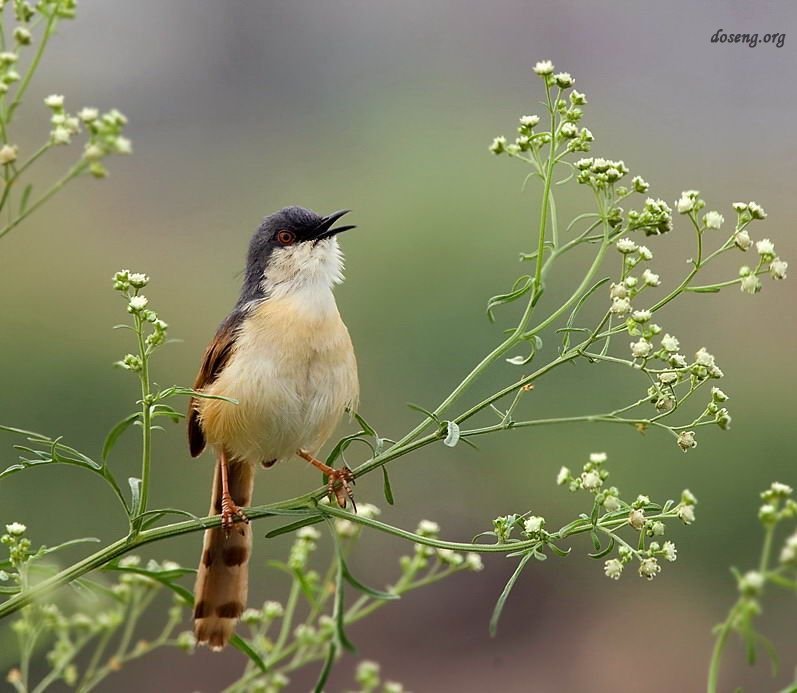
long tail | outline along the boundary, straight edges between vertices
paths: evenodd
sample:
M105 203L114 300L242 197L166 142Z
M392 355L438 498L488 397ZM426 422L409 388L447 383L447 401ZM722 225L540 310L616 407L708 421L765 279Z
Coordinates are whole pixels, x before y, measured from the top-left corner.
M252 530L250 524L236 523L227 536L221 528L207 529L204 534L203 548L195 586L194 633L199 644L206 643L212 650L220 650L226 645L232 636L237 621L245 607L248 588L248 565L252 543ZM240 507L251 505L254 480L254 468L249 462L228 462L228 484L233 501ZM216 461L210 510L210 514L221 514L221 484L220 463Z

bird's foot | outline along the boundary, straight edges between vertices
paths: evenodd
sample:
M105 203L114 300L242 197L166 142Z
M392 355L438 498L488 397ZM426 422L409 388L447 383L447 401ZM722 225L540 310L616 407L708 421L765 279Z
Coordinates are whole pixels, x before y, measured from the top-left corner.
M227 537L234 525L238 522L248 524L249 520L240 507L236 504L228 493L222 494L221 511L221 525Z

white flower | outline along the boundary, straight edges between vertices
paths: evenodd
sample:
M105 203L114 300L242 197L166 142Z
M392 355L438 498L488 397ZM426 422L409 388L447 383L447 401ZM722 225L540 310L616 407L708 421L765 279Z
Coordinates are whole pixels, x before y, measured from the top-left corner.
M742 592L749 594L756 595L760 593L765 583L765 578L759 571L749 571L740 578L739 587Z
M677 444L685 454L690 449L697 447L694 431L683 431L678 434L677 440Z
M711 392L712 400L716 402L726 402L729 398L727 394L724 391L717 387L712 387Z
M629 312L631 308L630 301L626 298L622 299L618 298L613 299L612 305L610 308L610 312L617 315L623 315Z
M433 536L439 534L440 530L440 526L436 522L428 520L421 520L418 525L417 529L417 533L423 536Z
M623 282L616 284L612 283L610 287L610 298L615 299L623 299L627 298L628 294L628 289Z
M755 202L751 202L746 205L753 219L757 219L761 220L766 218L767 214L762 207Z
M465 564L468 569L472 571L477 572L481 571L484 567L483 562L481 556L477 553L473 552L469 552L465 554Z
M666 371L659 374L658 377L659 382L666 384L671 384L675 383L678 379L678 374L673 371Z
M340 537L349 538L354 536L357 534L358 526L357 524L347 519L339 518L335 520L335 528L336 532Z
M143 273L131 273L129 276L129 280L130 284L136 288L142 288L146 286L150 280L149 276Z
M645 246L639 246L638 251L639 255L642 260L649 261L653 259L653 253Z
M554 69L553 63L549 60L543 60L545 61L540 61L535 64L533 71L540 76L544 76L552 74Z
M747 203L739 202L734 202L732 205L733 209L738 213L745 212L748 208L748 207Z
M578 133L578 129L576 125L570 122L566 122L561 126L560 131L563 137L568 138L572 138L576 137Z
M624 254L628 254L636 251L638 247L636 243L629 238L625 237L619 239L616 244L618 251Z
M699 365L709 368L715 366L715 360L714 356L707 351L705 347L701 347L695 354L695 362Z
M709 229L719 229L724 221L723 215L716 211L710 211L704 215L703 220L705 226Z
M661 340L661 345L666 351L671 352L677 352L680 347L680 343L678 339L667 332Z
M683 523L687 525L692 524L695 520L695 514L693 505L685 505L681 504L677 509L676 513L678 517Z
M561 72L554 75L554 79L558 87L565 89L573 85L575 81L569 73L565 72Z
M273 620L274 619L283 617L284 609L281 603L274 601L266 601L263 606L263 612L266 618Z
M653 348L651 343L644 338L640 338L637 342L632 342L630 345L632 356L635 358L645 358L651 353Z
M697 503L697 499L695 495L688 489L683 489L681 496L681 502L686 505L694 505Z
M632 183L633 187L636 192L643 193L647 191L649 187L649 183L642 178L642 177L637 175L632 179Z
M545 519L542 517L532 515L524 521L524 532L529 535L534 535L540 533L545 523Z
M682 368L687 367L688 363L686 359L682 354L678 353L673 353L669 358L670 363L673 367Z
M361 517L365 519L372 519L381 514L381 510L376 506L367 502L362 504L358 504L357 510L357 514Z
M85 107L78 113L78 116L83 122L88 123L95 121L99 116L99 112L97 108Z
M640 323L644 323L648 321L652 316L651 310L637 310L632 312L632 318L635 322Z
M621 505L619 499L612 495L607 495L603 503L604 508L608 512L615 512L620 509Z
M605 576L618 581L623 571L623 565L619 559L610 559L605 562L604 569Z
M540 117L536 115L525 115L520 118L520 124L526 128L532 128L536 126L540 121Z
M743 293L754 294L760 291L762 287L760 280L755 274L748 274L741 278L740 289Z
M438 548L436 551L438 557L440 561L449 565L456 566L460 565L464 562L464 558L461 554L457 553L450 549L444 548Z
M783 498L790 496L793 492L792 487L786 484L779 482L773 482L770 487L769 491L776 496Z
M608 457L606 452L592 452L589 456L590 462L597 464L601 464L607 461Z
M672 562L676 561L677 557L677 549L675 544L671 541L665 541L662 547L663 556L667 561Z
M645 269L642 274L642 279L644 284L650 286L658 286L660 283L660 276L648 269Z
M122 154L128 154L132 153L132 145L131 141L127 138L121 136L116 138L113 145L116 152Z
M298 539L316 541L321 538L320 532L312 526L307 526L299 529L296 535Z
M661 536L665 534L665 526L663 522L659 521L656 521L651 524L650 530L654 536Z
M52 109L59 109L63 107L64 101L64 95L51 94L43 100L46 106Z
M771 276L775 279L785 279L789 263L779 258L775 258L770 265L769 270ZM0 150L0 162L2 157L2 150Z
M599 473L595 471L582 472L581 477L582 487L588 491L595 491L601 487L603 483Z
M571 475L571 471L566 466L562 466L559 471L557 475L556 482L560 486L564 484L570 479Z
M678 212L682 214L687 213L693 209L694 205L694 200L689 197L688 198L684 192L682 195L676 202L676 207Z
M742 230L735 233L733 237L735 245L740 249L744 251L748 250L752 246L752 241L747 231L746 230Z
M51 138L53 143L61 145L68 144L71 140L71 133L67 128L62 126L57 126L51 133Z
M797 532L796 532L789 537L788 537L782 550L779 559L782 564L793 564L797 563Z
M643 527L645 522L644 510L636 508L630 511L628 519L628 523L635 529L640 531Z
M662 570L656 558L651 557L641 560L639 567L639 576L651 580Z
M14 145L4 144L0 150L0 165L6 165L13 162L17 159L17 154L18 148Z
M759 255L764 256L774 256L775 252L774 243L769 239L765 238L755 243L756 249Z
M490 151L495 154L499 154L505 151L507 141L505 136L499 136L494 138L489 148Z
M148 299L142 295L138 295L131 298L129 302L129 306L133 311L137 311L142 310L148 305Z
M16 522L9 523L5 526L7 534L14 536L20 536L25 533L27 529L26 525Z

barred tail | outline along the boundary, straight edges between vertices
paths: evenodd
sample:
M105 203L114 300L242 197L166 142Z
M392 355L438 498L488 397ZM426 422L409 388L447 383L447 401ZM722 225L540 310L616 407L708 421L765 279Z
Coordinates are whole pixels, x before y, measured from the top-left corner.
M236 523L227 536L221 528L207 529L204 534L203 548L195 586L194 633L199 644L206 643L212 650L220 650L228 643L233 634L236 623L245 608L248 588L248 565L252 543L252 530L250 524ZM235 503L242 507L251 505L254 480L254 467L247 462L228 462L228 481L230 493ZM221 484L220 463L217 461L215 469L210 514L221 514Z

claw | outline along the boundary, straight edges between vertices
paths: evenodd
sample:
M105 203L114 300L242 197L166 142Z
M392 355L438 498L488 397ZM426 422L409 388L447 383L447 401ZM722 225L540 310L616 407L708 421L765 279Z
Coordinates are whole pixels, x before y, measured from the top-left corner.
M235 523L240 522L246 524L250 523L244 512L235 503L229 494L222 495L221 514L221 524L226 536L228 536ZM239 533L243 534L243 529L241 528Z
M329 497L334 497L341 508L346 508L349 501L355 514L357 511L352 488L355 484L355 479L352 471L347 465L338 470L334 470L328 476L328 483L327 485Z

